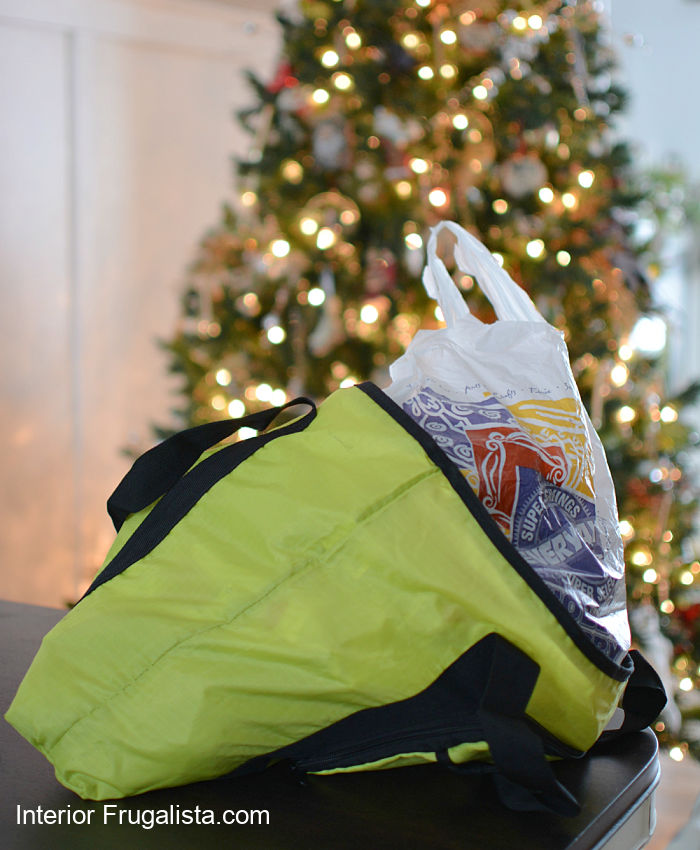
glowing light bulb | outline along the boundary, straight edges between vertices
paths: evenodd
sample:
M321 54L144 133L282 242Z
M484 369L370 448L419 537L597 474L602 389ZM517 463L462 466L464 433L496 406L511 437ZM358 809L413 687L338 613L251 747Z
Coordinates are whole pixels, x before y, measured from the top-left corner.
M634 349L630 345L626 344L622 344L618 350L618 354L620 358L624 361L628 361L632 358Z
M431 5L431 0L415 0L416 3L419 7L426 8Z
M272 388L269 384L265 383L261 383L254 390L256 398L261 401L266 402L270 400L272 392Z
M485 100L488 96L488 91L486 87L482 85L476 85L473 90L472 93L475 98L479 100Z
M412 187L410 182L405 180L400 180L395 186L395 190L399 197L403 199L409 198L412 192Z
M412 158L409 163L410 168L417 174L423 174L427 172L429 168L429 165L427 161L421 158Z
M632 563L636 566L643 567L649 566L652 562L652 557L650 552L645 548L641 548L634 552L631 558Z
M645 570L642 577L644 582L649 583L655 583L658 579L658 575L656 571L652 568Z
M409 249L415 250L419 249L423 247L423 240L419 233L411 233L405 236L405 243Z
M354 386L357 382L355 378L351 377L348 377L342 380L340 384L340 388L346 388Z
M228 407L228 411L229 415L233 418L240 418L244 415L246 410L245 405L242 401L238 399L234 399L229 403Z
M402 39L403 44L406 48L411 49L417 47L420 42L419 37L414 33L407 33Z
M540 199L544 203L551 203L554 199L554 194L553 190L549 187L543 187L539 190L538 195Z
M375 323L379 317L379 312L375 306L371 304L366 304L361 308L360 315L361 321L367 324Z
M316 241L317 247L321 250L326 250L335 244L337 238L335 233L330 227L324 227L319 230Z
M493 210L498 214L503 214L507 212L508 208L508 202L504 199L495 199L492 205Z
M629 370L623 363L619 363L611 369L610 376L612 383L617 387L623 386L626 382L629 376Z
M289 242L283 239L277 239L272 242L270 248L273 255L278 258L282 258L288 255L290 251L290 246Z
M349 90L353 85L353 81L349 74L343 73L336 73L332 79L333 83L337 89L344 91Z
M321 56L321 63L324 67L329 68L335 67L338 63L340 58L338 54L335 50L331 49L326 49Z
M440 307L441 306L436 306L434 311L434 315L437 321L439 322L443 322L444 324L444 315Z
M629 343L632 348L639 351L644 354L653 355L657 355L665 348L667 331L665 322L660 316L642 316L635 325L630 336Z
M693 681L689 677L685 677L679 681L679 688L683 691L688 692L693 689Z
M457 67L450 63L446 63L440 66L440 75L445 79L453 79L457 74Z
M659 607L662 612L668 614L672 613L675 609L674 603L669 599L663 601Z
M273 406L280 406L284 404L287 400L287 395L283 389L278 388L273 390L270 397L270 401Z
M469 121L466 115L460 113L453 116L452 121L453 126L458 130L463 130L469 127Z
M247 292L243 297L243 302L248 311L252 314L256 314L259 310L259 300L257 294L253 292Z
M436 189L431 190L428 196L428 199L431 205L435 207L440 207L445 205L448 201L448 197L445 191L439 188L434 188Z
M617 414L617 418L619 422L623 424L627 424L633 422L636 417L636 413L634 409L627 405L623 405L618 411Z
M444 45L452 45L456 43L457 39L456 33L452 30L443 30L440 35L440 39Z
M557 251L556 257L557 261L561 266L565 267L569 265L571 261L571 257L570 253L564 250Z
M244 426L237 431L239 441L240 440L246 440L258 435L258 431L257 430Z
M244 206L248 207L252 206L256 203L257 199L257 194L252 191L245 191L241 196L241 201Z
M527 19L527 23L532 29L537 30L541 28L543 24L543 21L540 15L534 14Z
M274 325L267 330L267 335L268 339L271 343L276 345L282 343L286 337L286 333L282 327L278 325Z
M419 77L423 80L431 80L434 76L434 71L430 66L424 65L418 69L417 73Z
M627 520L622 519L619 523L619 529L621 536L623 540L627 540L634 536L634 528L631 523Z
M573 209L576 205L577 201L576 197L573 193L567 192L562 195L562 202L564 206L568 209Z
M498 252L492 252L492 255L500 267L504 267L504 259L503 255Z
M677 762L681 762L683 760L684 756L683 750L677 746L673 746L669 751L669 757L673 760Z
M295 160L286 160L282 167L282 175L285 179L294 184L298 184L302 180L304 171L300 163Z
M593 184L595 177L594 172L589 170L581 172L578 176L578 181L580 185L584 188L590 188Z
M226 399L221 395L214 395L211 400L211 405L215 410L220 411L226 408Z
M668 405L662 408L660 414L661 421L665 423L671 423L677 421L678 417L677 411L672 406Z
M355 32L350 32L345 38L346 44L349 48L354 49L359 48L362 44L362 40L359 34Z
M689 571L686 571L681 574L680 579L681 583L687 586L691 585L694 581L694 577L693 573Z
M323 289L319 287L315 287L308 291L308 303L314 306L320 306L324 302L326 297L325 293Z
M328 102L330 98L330 94L324 89L319 88L314 91L312 95L312 99L315 103L320 105L324 104Z
M221 368L216 372L215 379L217 383L221 386L227 386L230 384L232 376L229 370L224 368Z
M300 229L303 234L309 236L315 234L317 231L319 226L317 221L314 218L306 217L301 220L300 225Z
M526 253L532 258L537 259L543 255L545 246L543 240L539 239L535 239L529 241L526 246Z
M527 20L522 16L518 15L513 21L513 28L519 31L524 31L527 27Z

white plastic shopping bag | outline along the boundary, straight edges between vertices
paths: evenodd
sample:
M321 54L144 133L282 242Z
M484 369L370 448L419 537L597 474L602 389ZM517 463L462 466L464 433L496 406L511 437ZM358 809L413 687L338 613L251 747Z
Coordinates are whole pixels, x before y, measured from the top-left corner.
M515 283L480 242L453 222L442 222L431 230L423 281L429 295L437 300L445 319L446 328L419 331L403 355L390 368L392 382L385 392L428 432L465 477L503 533L561 601L593 641L616 662L629 650L630 638L625 602L624 561L613 484L602 445L583 405L572 374L563 334L546 322L526 293ZM461 271L473 275L496 311L497 321L489 325L474 317L437 252L437 236L445 228L456 236L455 261Z

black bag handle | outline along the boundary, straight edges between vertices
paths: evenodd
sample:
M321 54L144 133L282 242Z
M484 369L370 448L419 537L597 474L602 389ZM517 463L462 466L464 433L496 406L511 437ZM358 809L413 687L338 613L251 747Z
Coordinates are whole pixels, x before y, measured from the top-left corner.
M661 712L667 703L667 696L662 681L655 670L638 650L631 650L628 655L633 665L633 670L629 678L622 698L621 707L626 715L620 728L607 731L601 736L601 740L609 740L631 732L639 731L651 725Z
M261 431L268 427L282 410L300 404L310 405L315 411L315 403L305 397L299 397L283 405L267 409L236 419L220 420L194 427L171 436L139 457L108 499L107 510L118 532L128 515L142 510L152 504L174 486L177 482L194 464L203 452L230 436L243 427L249 427Z
M505 640L497 641L492 660L489 677L478 712L484 736L498 771L493 777L499 797L506 806L517 811L547 811L571 817L580 813L580 805L573 795L558 781L550 764L546 758L544 740L525 715L526 708L540 672L540 666L526 654Z
M147 454L171 461L171 467L162 469L151 459L139 465L135 464L115 492L121 492L123 497L119 504L128 514L144 499L154 499L163 496L113 558L96 577L78 604L100 586L126 570L134 563L149 554L215 484L268 443L284 436L299 433L309 426L316 416L316 406L310 399L299 398L280 407L270 409L239 420L228 420L223 423L231 434L245 423L269 424L282 409L303 403L311 408L306 414L278 428L226 446L187 471L186 465L192 458L196 441L190 447L186 440L183 453L173 452L170 448L160 453L161 444ZM221 428L209 428L199 446L221 432ZM174 471L187 472L175 480ZM164 482L171 482L169 489L163 492ZM217 427L222 423L211 423ZM152 503L146 500L145 506Z

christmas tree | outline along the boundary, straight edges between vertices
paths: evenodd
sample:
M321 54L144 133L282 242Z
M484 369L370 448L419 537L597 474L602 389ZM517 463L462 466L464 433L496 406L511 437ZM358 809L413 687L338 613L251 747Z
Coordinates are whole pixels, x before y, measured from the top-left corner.
M441 319L420 281L427 229L443 218L455 220L476 234L531 296L546 319L564 332L581 394L605 445L616 486L622 534L625 542L632 627L686 713L682 728L675 702L656 726L677 759L700 744L697 726L700 650L700 566L691 543L696 504L685 466L691 435L681 416L692 391L667 399L661 358L648 354L643 335L656 327L647 275L648 247L638 237L647 199L630 166L631 150L614 135L614 119L624 103L597 2L502 0L309 0L281 20L283 56L271 83L251 78L256 103L239 117L252 134L251 148L238 165L239 206L225 208L220 222L202 241L183 300L182 318L174 338L166 343L173 371L183 377L183 406L176 411L181 426L247 413L301 394L319 397L368 377L381 386L388 382L388 365L402 353L418 328L439 327ZM476 316L489 321L491 312L471 275L454 274Z

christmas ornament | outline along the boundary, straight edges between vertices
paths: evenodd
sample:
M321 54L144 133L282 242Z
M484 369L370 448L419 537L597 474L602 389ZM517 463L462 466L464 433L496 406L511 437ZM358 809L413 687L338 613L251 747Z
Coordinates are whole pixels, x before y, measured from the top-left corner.
M366 252L365 291L370 295L377 295L393 288L396 284L398 268L396 257L389 249L380 249L371 246ZM415 250L416 255L422 253Z
M283 88L291 88L297 86L299 81L294 75L290 62L283 61L278 66L273 80L268 84L267 89L270 93L275 94L279 93Z
M499 174L502 186L507 193L514 197L519 198L533 192L546 182L548 176L546 167L540 158L534 153L527 154L516 154L500 165Z
M478 21L467 26L460 24L457 29L458 40L461 46L467 51L474 56L481 56L489 52L499 41L503 36L503 29L496 23Z
M404 147L421 139L425 133L419 121L413 118L401 119L395 112L382 105L378 105L373 112L373 125L375 134L380 138L389 140L398 147Z
M356 203L351 199L336 191L330 191L314 195L304 206L301 215L312 219L318 222L319 226L338 227L343 237L349 237L356 227L360 219L360 211Z
M351 154L346 135L345 121L340 117L333 117L319 121L313 129L312 144L312 152L317 166L323 170L338 170L350 167Z

